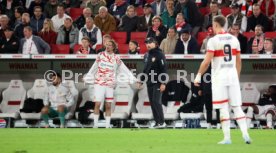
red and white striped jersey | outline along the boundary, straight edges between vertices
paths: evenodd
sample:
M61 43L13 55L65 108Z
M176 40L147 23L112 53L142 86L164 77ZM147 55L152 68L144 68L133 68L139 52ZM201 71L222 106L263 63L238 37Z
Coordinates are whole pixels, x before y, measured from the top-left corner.
M207 45L207 52L211 52L215 54L212 60L212 73L211 71L212 79L212 83L216 85L225 86L236 84L239 84L239 80L237 71L236 66L236 54L240 54L240 44L237 38L234 36L230 34L226 33L220 33L209 39Z
M107 86L114 87L116 80L116 74L118 66L120 66L122 61L121 61L120 57L115 54L114 53L110 54L105 51L106 52L103 52L99 53L96 59L95 63L97 63L98 68L96 73L95 80L95 84L98 84L103 86Z

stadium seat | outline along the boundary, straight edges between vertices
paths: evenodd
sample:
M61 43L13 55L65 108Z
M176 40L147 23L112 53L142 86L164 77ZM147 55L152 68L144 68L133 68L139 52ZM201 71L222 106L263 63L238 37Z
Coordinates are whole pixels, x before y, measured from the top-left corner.
M223 16L224 14L225 18L228 14L231 14L231 8L229 7L225 7L221 8L221 12Z
M146 0L147 3L151 3L155 1L153 0Z
M9 118L8 128L10 125L11 118L17 119L19 116L19 111L23 106L24 101L26 97L26 91L24 87L23 86L22 80L11 80L9 85L8 88L3 91L2 95L3 99L0 105L0 118Z
M138 112L136 113L132 113L132 119L137 121L141 120L145 120L147 121L153 120L153 116L150 103L149 100L147 92L147 88L145 84L144 84L142 89L139 91L138 92L138 101L136 107L136 108ZM146 127L150 127L150 123L148 121L146 126ZM138 125L139 127L141 126L139 125Z
M241 89L242 101L242 105L244 110L245 109L249 106L251 106L257 104L260 98L260 93L256 86L257 85L253 82L244 82Z
M111 32L110 34L112 38L117 42L115 43L122 44L126 44L127 40L127 33L125 32Z
M82 94L81 95L81 101L78 107L79 108L84 106L87 101L92 101L94 96L93 97L94 93L94 88L93 86L89 86L87 89L83 90ZM94 114L93 116L93 112L88 118L92 120L93 120ZM79 119L79 115L78 113L80 112L76 112L75 115L77 119Z
M265 36L266 38L270 38L275 39L276 37L276 32L265 32Z
M43 79L36 79L34 83L32 88L27 91L27 98L40 99L42 99L43 100L48 93L48 88L47 81ZM27 113L21 112L20 115L22 119L39 119L41 118L41 114L39 113Z
M118 44L118 49L120 54L128 54L129 46L128 44Z
M255 36L255 33L253 32L243 32L243 35L247 37L248 41L249 41L250 38Z
M120 83L116 85L114 96L115 94L115 103L113 103L114 110L111 115L111 119L114 120L120 120L122 121L120 125L123 127L123 120L125 120L129 118L131 110L133 103L135 92L134 88L133 88L127 83Z
M103 45L101 44L96 45L96 49L95 47L96 51L97 51L103 47Z
M74 20L75 20L80 16L81 16L83 12L83 8L70 8L70 17Z
M144 14L143 7L138 7L136 8L137 16L143 16Z
M51 49L51 54L69 54L70 50L70 46L65 44L52 44L50 45Z
M206 32L198 32L197 40L200 47L202 45L203 41L208 35L208 33Z
M147 32L131 32L131 34L130 39L133 40L137 41L139 44L144 44L147 34Z
M142 43L143 44L139 44L140 48L140 54L144 54L148 51L147 50L146 44Z
M66 114L65 119L67 119L67 120L72 118L74 115L78 99L79 92L78 91L75 85L75 84L74 80L66 80L64 84L68 87L74 99L74 105L71 106L71 108L69 108L69 112Z
M203 7L199 8L199 10L203 16L207 15L209 12L209 8L207 7Z
M80 44L76 44L75 46L74 44L74 54L78 53L77 52L81 47L81 45Z

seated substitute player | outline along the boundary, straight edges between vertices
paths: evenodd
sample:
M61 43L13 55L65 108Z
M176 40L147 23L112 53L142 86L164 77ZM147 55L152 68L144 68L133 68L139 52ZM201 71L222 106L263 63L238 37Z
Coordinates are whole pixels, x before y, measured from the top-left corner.
M51 84L48 88L48 93L44 100L45 104L45 108L44 106L41 111L41 116L45 123L45 128L48 128L49 126L49 117L59 117L60 121L60 128L64 128L65 126L65 116L68 111L68 108L72 106L74 103L74 101L73 96L68 87L63 84L62 81L61 75L58 73L52 73L52 77L51 80L53 80L52 85Z
M224 139L217 144L231 144L230 131L230 114L229 105L232 108L237 122L239 126L246 144L250 144L251 142L249 135L247 130L246 119L245 115L241 108L242 103L241 98L239 79L241 68L240 45L238 39L230 34L226 33L223 29L226 21L224 16L214 16L212 25L215 35L214 37L210 38L207 44L207 52L205 57L203 61L200 66L199 70L194 82L195 82L198 87L201 80L201 74L204 74L208 68L208 67L212 60L212 71L211 75L212 79L212 87L213 109L220 109L220 117L222 128L224 135Z
M276 108L276 86L274 85L270 85L266 93L260 98L258 105L254 105L250 107L248 107L247 114L247 126L250 127L251 121L253 117L254 114L259 115L265 115L266 117L267 122L267 126L264 128L271 129L273 128L272 122L273 118L276 114L272 111Z
M124 81L123 77L128 81L133 83L137 80L136 79L126 66L124 65L119 56L114 53L115 52L117 48L117 44L113 40L109 40L108 42L107 40L105 47L106 47L105 51L99 53L96 59L96 60L87 74L84 78L84 82L94 84L94 88L96 92L95 92L93 101L95 102L94 115L94 128L98 128L99 108L100 110L101 103L105 102L105 107L106 115L105 113L106 123L106 128L110 128L111 112L111 103L114 102L114 90L117 82ZM119 77L123 75L125 75L121 78Z

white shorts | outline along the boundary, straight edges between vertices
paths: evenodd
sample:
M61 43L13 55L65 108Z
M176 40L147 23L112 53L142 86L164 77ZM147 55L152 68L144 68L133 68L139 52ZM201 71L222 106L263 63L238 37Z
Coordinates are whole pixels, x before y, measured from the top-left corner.
M225 86L216 86L212 84L212 93L213 109L218 109L227 107L232 106L241 106L242 104L241 96L240 87L239 85Z
M113 102L114 100L114 89L110 87L106 86L103 86L96 84L94 86L94 96L93 101L96 102Z
M276 107L273 105L266 105L262 106L256 105L258 109L258 112L260 112L256 115L261 115L265 114L266 116L267 111L272 110Z

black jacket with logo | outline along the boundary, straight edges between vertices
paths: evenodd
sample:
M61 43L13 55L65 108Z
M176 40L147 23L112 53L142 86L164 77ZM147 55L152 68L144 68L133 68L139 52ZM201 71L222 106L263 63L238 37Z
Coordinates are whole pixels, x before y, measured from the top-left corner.
M159 78L161 78L161 80L158 80L158 76L163 73L167 74L167 68L165 55L164 55L159 47L157 47L148 51L144 56L144 68L143 73L148 77L147 81L146 78L143 74L141 77L141 81L146 81L148 86L151 86L155 84L159 84L166 83L166 76L169 76L167 75L163 75ZM157 74L153 76L154 80L152 80L150 74L152 72L156 73Z

